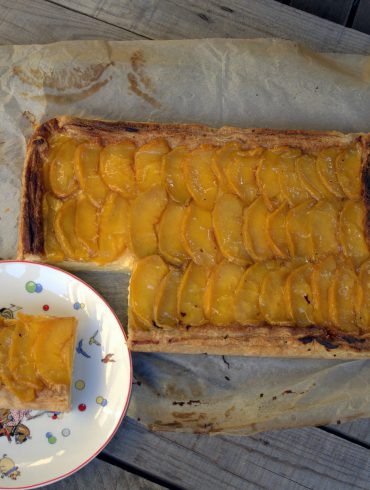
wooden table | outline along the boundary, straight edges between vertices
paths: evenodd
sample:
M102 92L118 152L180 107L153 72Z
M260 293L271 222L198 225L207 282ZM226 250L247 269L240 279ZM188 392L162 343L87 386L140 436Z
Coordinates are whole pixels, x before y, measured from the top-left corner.
M111 488L149 489L161 486L206 490L240 488L257 489L370 489L370 420L363 420L332 427L308 428L270 432L249 437L207 436L167 433L151 433L136 421L126 418L115 437L101 454L88 466L65 481L52 485L54 489ZM134 39L171 39L217 37L279 37L298 41L316 50L370 54L370 36L310 15L271 0L194 0L188 1L172 0L0 0L0 44L47 43L60 40L87 39L127 40ZM107 299L118 309L120 303L119 296ZM99 289L98 279L92 285ZM350 3L343 0L337 4Z

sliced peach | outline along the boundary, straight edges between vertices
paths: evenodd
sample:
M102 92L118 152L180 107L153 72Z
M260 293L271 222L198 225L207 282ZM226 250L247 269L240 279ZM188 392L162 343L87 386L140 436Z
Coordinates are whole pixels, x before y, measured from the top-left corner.
M332 324L341 330L347 332L358 332L358 327L356 324L355 303L355 299L358 285L358 281L352 262L348 260L338 265L335 274L328 291L329 311L330 319Z
M190 152L184 147L177 147L163 156L164 167L165 183L167 191L173 200L181 204L186 204L190 201L191 197L187 187L184 175L184 162Z
M250 205L244 209L242 230L243 242L248 253L255 261L266 260L272 257L273 255L268 242L267 235L267 220L269 216L269 212L262 197L260 196Z
M216 262L218 251L213 231L212 222L212 213L199 207L192 201L186 209L182 223L182 231L181 235L184 247L187 252L197 265L213 266Z
M350 199L356 200L361 197L361 187L362 181L361 177L362 157L362 151L360 143L356 143L349 148L340 153L335 161L335 169L338 181L345 195Z
M213 227L217 242L221 252L225 258L240 265L245 265L252 262L244 247L242 237L243 205L241 200L236 196L232 194L222 194L217 200L213 212Z
M72 376L72 357L73 355L76 325L76 318L66 318L53 318L51 323L44 320L40 320L39 329L34 345L34 353L36 369L39 376L47 386L55 387L55 385L70 385Z
M362 333L370 333L370 260L365 261L361 267L358 275L360 290L357 292L361 293L356 295L356 310L357 322L361 328Z
M87 261L89 258L89 251L76 236L75 222L76 220L76 208L77 200L75 196L63 202L63 203L56 213L54 225L55 235L60 245L60 246L67 258L76 260Z
M100 174L105 184L113 191L121 193L124 198L131 199L136 196L136 180L134 170L134 157L136 148L133 142L127 140L119 143L111 144L102 149L100 156L100 162L99 166Z
M101 177L99 170L100 155L101 147L98 145L90 143L83 143L77 147L75 155L75 171L80 187L95 206L100 207L102 206L107 196L109 189Z
M177 307L177 296L179 287L182 277L182 272L178 269L170 269L168 273L163 278L159 286L159 288L155 298L154 309L154 320L157 325L163 328L172 328L177 326L179 322Z
M163 213L158 226L158 250L165 260L174 265L180 265L185 261L189 259L189 256L183 246L181 238L181 226L185 211L184 207L174 202L170 202Z
M309 220L312 243L312 258L316 259L319 257L330 254L337 254L340 250L338 240L339 216L341 205L341 201L334 199L330 200L322 199L309 210Z
M300 327L304 327L315 324L314 323L313 294L311 288L311 277L313 270L313 264L305 264L296 268L288 275L286 283L286 290L287 304L290 317L292 317L296 325Z
M299 257L308 258L312 256L312 245L310 223L308 218L310 210L316 202L312 200L308 200L294 207L287 213L286 224L288 243L289 251L291 257Z
M276 210L268 215L266 224L267 234L267 238L269 241L270 248L277 257L286 258L289 256L289 251L286 224L287 215L289 211L289 205L285 200Z
M323 183L331 193L335 196L339 198L346 197L339 183L338 178L336 173L335 164L337 158L341 151L341 149L335 147L325 148L326 149L321 150L317 157L316 161L316 165L317 171Z
M97 261L100 263L108 263L117 259L126 250L129 240L129 230L130 208L128 201L118 193L110 192L102 208L99 222L98 245L99 252Z
M184 163L184 173L186 182L189 192L198 206L209 211L213 209L218 193L218 186L216 177L212 169L212 161L214 150L211 146L203 145L190 152Z
M296 160L301 156L301 150L293 148L283 152L280 156L279 161L282 170L279 173L279 177L281 193L291 206L295 206L307 200L310 196L307 190L302 184L301 180L298 175L296 169Z
M57 212L62 205L62 201L56 198L51 192L46 192L43 197L43 219L44 241L44 249L47 259L52 262L58 262L64 260L64 253L56 237L54 227L55 218Z
M159 221L168 201L166 192L161 186L155 186L148 190L139 194L133 202L131 206L130 223L130 238L133 251L139 258L156 253L158 248L155 226Z
M61 147L69 138L60 135L52 137L48 140L48 151L47 158L43 165L43 180L44 190L48 192L52 191L50 179L50 172L51 162L53 162L57 154Z
M304 154L296 160L296 171L302 185L313 198L318 200L325 197L330 198L331 194L322 182L317 170L316 165L316 158L312 155Z
M353 259L356 265L359 265L369 257L369 249L365 238L366 222L366 210L364 204L361 202L354 202L350 200L346 201L340 214L339 231L340 242L345 256Z
M91 201L85 194L81 193L77 198L76 207L75 228L76 236L82 243L82 245L88 249L90 255L96 255L98 248L98 219L97 208L93 205Z
M158 138L146 143L137 150L135 156L135 170L138 187L140 191L145 191L150 189L163 183L163 157L171 150L167 142L164 138Z
M145 326L150 327L155 326L154 319L154 306L157 293L162 280L165 277L169 270L162 258L157 255L152 255L139 260L136 264L131 275L129 300L130 306L137 317Z
M272 211L281 205L283 198L280 186L279 177L281 167L278 152L266 150L260 160L260 162L256 170L256 179L259 190L263 197L265 204L269 211Z
M178 301L177 306L179 321L184 325L197 326L207 323L203 307L204 297L206 290L209 271L204 267L191 262L188 266L180 282L178 293Z
M224 171L230 186L237 195L247 204L251 204L257 196L258 190L255 173L263 152L263 148L257 148L251 150L238 152L231 158L227 161L224 167Z
M266 322L272 325L293 325L293 320L288 308L285 287L287 279L291 271L289 267L282 267L270 271L263 277L259 299L259 306L262 317Z
M258 263L252 265L246 269L241 278L238 285L235 289L235 320L242 325L257 325L263 322L259 305L259 299L262 282L266 274L270 271L278 268L278 262L272 261L267 261Z
M67 139L56 151L52 156L53 160L50 160L49 180L51 189L56 196L64 198L67 197L76 191L78 187L75 177L75 169L74 160L77 143L71 139Z
M224 192L228 193L233 191L227 178L225 173L225 169L231 159L235 158L236 153L241 150L239 142L230 142L219 148L213 153L212 164L212 168L217 178L220 190Z
M311 287L313 302L314 318L317 325L326 327L330 326L329 304L328 295L329 288L333 280L337 265L336 260L334 256L328 256L320 262L314 265L311 277Z
M205 314L212 324L219 326L224 325L228 325L235 322L235 313L234 302L236 289L244 272L244 268L240 266L224 260L215 266L210 275L208 280L206 293L204 299L204 306Z

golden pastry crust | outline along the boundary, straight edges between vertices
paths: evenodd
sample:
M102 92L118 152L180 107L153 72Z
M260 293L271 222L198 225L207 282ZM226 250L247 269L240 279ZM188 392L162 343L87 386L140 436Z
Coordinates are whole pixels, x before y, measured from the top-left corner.
M23 179L18 258L44 261L42 210L43 185L42 180L42 166L48 154L48 138L58 133L81 139L87 139L104 145L119 142L128 138L137 144L142 145L155 138L164 137L171 147L182 145L192 149L201 143L218 146L233 141L239 142L243 148L290 146L314 153L329 147L346 147L355 142L360 142L362 149L362 194L366 209L366 239L370 243L370 134L359 133L345 134L333 131L317 131L254 129L244 129L229 127L214 129L207 126L134 122L114 122L62 116L48 121L37 128L28 143ZM181 326L172 330L155 328L148 330L135 328L134 321L130 319L129 345L133 350L187 353L205 353L212 354L355 359L370 356L370 339L364 336L352 336L341 333L331 334L316 326L301 328L272 326L254 327L231 325L220 327L209 325L188 328ZM133 257L127 256L106 266L69 260L57 264L70 269L89 270L129 270Z
M43 410L59 412L67 412L71 409L70 402L70 388L64 385L58 385L60 386L55 386L53 390L45 389L39 392L34 400L26 403L21 401L14 395L4 388L0 388L0 407L10 407L14 409L28 409Z

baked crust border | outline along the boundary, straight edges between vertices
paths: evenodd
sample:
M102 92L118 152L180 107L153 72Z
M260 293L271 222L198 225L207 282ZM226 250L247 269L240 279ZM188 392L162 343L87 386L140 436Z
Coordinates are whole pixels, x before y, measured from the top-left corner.
M86 138L104 145L129 139L141 145L154 138L165 137L171 146L182 145L193 148L201 142L205 144L221 145L231 141L238 141L245 149L257 146L289 146L315 152L330 146L344 147L355 141L361 142L363 150L362 175L362 193L367 212L365 231L368 244L370 243L370 133L342 133L334 131L277 130L271 129L244 129L226 126L218 129L202 125L92 120L61 115L38 126L28 142L22 184L22 196L19 228L18 259L44 262L42 210L42 201L44 190L42 180L42 168L48 153L48 139L54 134L59 133L82 139ZM171 330L154 328L150 330L136 329L131 318L129 322L129 346L132 350L149 352L196 353L281 357L354 359L370 357L370 339L365 336L354 336L341 333L330 333L316 326L306 328L271 326L253 327L234 325L219 327L210 324L199 327L179 327ZM127 265L119 262L103 267L94 264L67 260L56 265L75 270L112 270L127 271Z

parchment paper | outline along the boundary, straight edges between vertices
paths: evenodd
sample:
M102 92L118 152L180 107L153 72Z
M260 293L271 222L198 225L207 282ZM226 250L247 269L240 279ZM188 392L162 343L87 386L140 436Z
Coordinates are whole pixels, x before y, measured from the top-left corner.
M370 58L362 55L319 54L287 41L275 40L216 40L193 41L65 42L41 46L0 46L0 256L7 259L15 256L20 192L25 140L32 132L31 119L42 121L60 114L126 120L205 123L213 126L230 125L253 127L370 131ZM129 414L151 428L214 433L222 432L244 434L268 429L332 423L370 415L370 361L349 361L287 360L259 358L146 354L133 354L135 381ZM118 294L125 305L128 279L121 274L104 275L98 280L109 301L111 290L116 302Z

